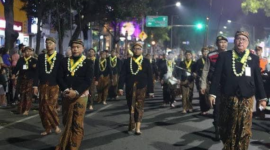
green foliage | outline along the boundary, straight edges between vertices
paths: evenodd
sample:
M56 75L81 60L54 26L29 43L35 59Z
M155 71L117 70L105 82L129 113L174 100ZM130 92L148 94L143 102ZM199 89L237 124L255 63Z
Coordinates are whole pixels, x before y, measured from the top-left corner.
M244 13L248 14L248 12L254 13L258 13L259 8L260 9L264 10L266 16L270 17L270 0L243 0L242 4L241 5L242 9Z

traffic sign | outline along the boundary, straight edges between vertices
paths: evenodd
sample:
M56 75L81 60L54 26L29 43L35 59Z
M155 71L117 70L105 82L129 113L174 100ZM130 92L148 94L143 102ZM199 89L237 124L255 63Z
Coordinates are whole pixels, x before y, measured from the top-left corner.
M143 41L148 37L146 33L143 31L139 34L139 38Z
M146 27L167 27L168 25L168 16L147 16L146 19Z

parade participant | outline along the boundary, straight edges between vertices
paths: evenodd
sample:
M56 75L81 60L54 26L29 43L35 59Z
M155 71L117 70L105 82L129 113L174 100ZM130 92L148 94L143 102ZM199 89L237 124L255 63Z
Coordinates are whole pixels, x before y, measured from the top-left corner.
M96 87L98 84L98 78L99 66L98 62L99 63L97 58L96 57L96 53L94 49L92 48L90 48L88 52L87 59L91 60L94 68L94 78L93 78L89 92L88 102L90 102L89 106L89 110L93 110L93 104L95 100L96 96L95 98L96 91Z
M176 75L175 65L176 65L173 59L173 55L171 54L167 57L166 61L162 61L160 64L160 77L161 81L160 81L162 86L163 86L163 106L166 106L166 104L170 104L170 107L174 108L175 107L174 102L176 97L176 93L177 85L178 83L179 85L180 79L177 83L176 77L175 79ZM171 81L173 82L170 82Z
M84 131L84 117L86 109L87 102L87 98L89 93L89 88L93 79L93 70L94 72L92 61L88 59L82 54L84 50L84 44L82 40L76 40L72 42L72 56L68 58L64 58L61 62L58 75L59 85L61 90L63 94L63 119L64 131L60 139L60 143L56 148L56 150L66 150L64 149L73 150L78 150L80 146L83 137Z
M155 82L159 77L158 78L159 74L158 76L158 70L156 60L155 58L152 58L150 54L148 54L145 56L147 57L145 58L149 60L151 64L151 68L153 72L153 84L155 87ZM147 96L146 94L147 98L149 95L149 91L147 91Z
M263 49L261 46L256 46L255 49L255 51L257 55L259 58L259 62L261 73L261 74L263 81L265 91L269 91L270 88L269 81L268 71L266 69L267 63L268 65L268 60L262 57ZM265 112L260 110L259 107L259 103L256 103L256 115L258 116L255 116L261 118L259 119L264 119L265 117ZM266 92L267 98L270 98L270 93L268 92Z
M220 119L219 117L220 135L221 139L224 145L223 150L231 150L235 149L248 150L248 148L251 136L252 116L253 104L253 98L256 93L257 99L263 109L266 107L266 97L261 76L259 65L259 58L255 55L251 53L247 48L249 44L249 33L245 31L237 31L235 35L234 45L234 49L226 52L220 53L217 61L216 66L211 85L209 94L209 99L212 105L215 103L215 99L218 93L221 93L220 100Z
M143 50L143 47L141 43L135 43L132 47L133 53L134 53L133 57L129 58L125 60L122 68L119 80L119 94L123 96L123 89L124 83L126 86L126 95L127 103L129 110L130 117L129 126L129 131L135 131L136 136L141 134L141 129L140 131L144 108L144 101L147 89L148 88L150 93L150 97L154 97L153 88L153 79L152 74L151 65L148 59L143 58L142 54Z
M32 103L33 91L33 84L36 73L36 68L37 60L31 57L31 54L33 50L31 47L25 47L23 51L24 55L24 57L21 57L18 61L15 68L13 69L12 74L12 79L15 80L15 76L19 71L19 75L18 75L21 81L19 87L20 98L20 102L18 106L18 111L21 115L23 112L23 115L28 115L31 108Z
M203 47L205 48L202 48L201 53L202 51L202 57L199 59L197 61L195 66L196 66L195 72L196 74L195 82L198 92L199 90L199 95L200 105L201 115L206 115L208 110L209 110L209 105L207 103L208 99L209 98L204 96L206 95L201 93L200 81L201 79L204 66L207 56L207 55L209 51L207 47Z
M222 35L218 35L216 39L216 45L218 48L217 50L210 52L209 53L206 60L203 70L201 81L201 93L204 94L208 101L209 94L208 96L209 86L210 86L213 75L214 72L216 67L215 66L217 60L220 53L225 51L227 50L228 42L227 38ZM218 121L219 119L219 111L218 107L220 94L218 93L217 95L216 102L213 106L214 111L213 114L214 120L213 124L215 128L215 138L216 140L220 140L219 131ZM209 101L208 102L209 104Z
M56 133L60 133L61 131L59 127L59 119L58 114L56 108L58 99L59 91L59 87L57 84L57 76L61 60L64 59L62 55L57 53L55 49L56 47L56 42L54 38L50 37L49 36L46 40L46 52L45 54L41 54L38 56L37 69L37 73L36 77L34 81L34 94L38 96L38 83L39 85L39 113L43 127L45 128L45 131L40 134L43 135L47 135L52 132L51 131L52 127L54 129Z
M192 52L190 51L186 51L185 54L185 60L181 62L178 66L179 66L184 69L187 69L184 71L182 71L181 76L181 84L180 82L181 87L182 99L183 108L182 113L193 112L192 101L193 97L194 79L193 75L195 67L195 63L192 59Z
M107 99L109 86L112 79L112 74L111 69L109 64L109 60L107 58L105 50L100 53L99 63L98 76L98 83L97 87L98 97L97 99L98 103L103 102L104 105L108 104L106 102Z
M115 50L112 50L111 52L111 56L109 58L109 63L112 73L112 81L110 85L109 90L108 96L111 100L112 99L116 100L117 98L118 87L116 86L118 86L118 82L119 76L121 69L122 66L121 61L118 57L117 59L116 53L117 54Z

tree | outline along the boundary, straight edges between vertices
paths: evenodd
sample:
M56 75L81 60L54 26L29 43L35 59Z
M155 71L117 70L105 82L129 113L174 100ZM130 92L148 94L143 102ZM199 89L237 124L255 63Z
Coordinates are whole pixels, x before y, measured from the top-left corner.
M72 36L71 40L78 38L79 35L83 28L90 22L97 22L102 30L103 26L107 23L111 24L114 29L114 33L112 34L114 43L113 45L114 47L115 43L119 41L119 33L120 35L119 23L122 21L132 20L135 19L139 19L146 14L146 13L149 9L147 6L149 0L113 0L115 1L109 0L79 0L75 1L72 1L72 7L77 11L77 15L75 17L75 23L77 26Z
M259 8L260 9L263 9L265 13L266 16L269 17L270 17L270 0L243 0L242 4L241 5L243 11L245 11L243 12L247 14L249 12L254 13L258 13Z
M14 25L14 16L13 7L14 1L12 0L7 0L4 2L1 0L2 3L4 7L4 13L6 22L5 37L5 47L7 50L11 50L14 46L14 43L17 39L19 35L18 32L14 31L13 27Z
M25 4L22 9L23 10L27 12L27 16L30 17L34 17L38 19L37 26L38 29L36 37L36 53L38 54L40 49L41 31L41 26L44 22L45 20L49 15L51 9L55 6L53 2L56 0L20 0L25 3Z
M58 33L58 41L59 53L62 54L63 54L63 41L66 31L70 29L71 30L72 30L70 26L71 20L69 19L71 14L67 13L66 5L65 2L64 2L60 0L56 0L52 3L54 3L55 9L54 7L51 11L51 23L54 28L55 28Z

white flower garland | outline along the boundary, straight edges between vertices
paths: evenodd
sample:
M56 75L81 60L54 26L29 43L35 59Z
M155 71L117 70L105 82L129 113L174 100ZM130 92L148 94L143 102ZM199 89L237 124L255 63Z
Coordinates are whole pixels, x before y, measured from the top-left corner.
M131 74L133 75L137 75L139 71L140 67L138 65L138 68L136 72L133 72L132 61L132 56L130 59L130 66ZM140 62L140 66L141 65L143 61L143 56Z
M71 68L70 63L71 65L70 60L70 58L68 58L68 63L67 61L68 66L68 70L69 72L73 72L75 75L75 73L79 68L83 66L83 63L86 58L83 54L82 59L82 61L78 64L80 65L77 65L75 69L72 71ZM74 61L74 63L75 63L75 62Z
M235 50L232 50L232 67L234 74L238 77L243 75L245 71L245 69L247 65L247 60L249 59L245 59L242 67L242 71L239 73L236 72L235 61L236 54Z
M47 54L43 55L45 56L45 72L48 74L50 74L52 71L53 70L56 59L57 53L55 56L52 60L53 60L51 66L50 65L50 70L47 70Z

